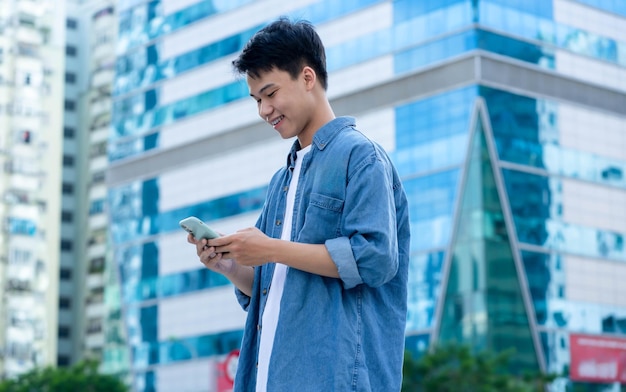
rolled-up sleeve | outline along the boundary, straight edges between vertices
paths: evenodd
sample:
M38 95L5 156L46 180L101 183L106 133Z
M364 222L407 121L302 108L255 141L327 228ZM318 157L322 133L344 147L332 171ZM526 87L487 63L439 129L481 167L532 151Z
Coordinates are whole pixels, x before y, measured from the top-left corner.
M385 284L395 276L398 268L398 256L395 207L393 188L393 175L387 160L373 153L367 159L363 159L351 175L348 182L342 221L342 237L329 240L324 243L337 267L345 288L348 289L362 283L375 287Z
M244 311L247 311L249 307L251 298L240 290L235 286L235 292L236 298L238 302Z
M332 259L337 266L339 275L343 282L346 289L349 289L363 283L358 270L355 259L353 255L350 240L346 236L325 241L325 245Z

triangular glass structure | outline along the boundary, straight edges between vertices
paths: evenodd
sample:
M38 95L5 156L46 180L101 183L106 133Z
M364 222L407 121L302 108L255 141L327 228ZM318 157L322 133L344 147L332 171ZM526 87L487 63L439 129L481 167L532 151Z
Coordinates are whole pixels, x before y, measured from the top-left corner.
M484 350L500 352L514 347L515 353L511 359L511 371L539 371L537 356L511 245L512 240L507 227L481 118L478 114L472 140L461 195L461 201L457 224L456 234L454 239L438 337L439 342L467 344L477 351Z

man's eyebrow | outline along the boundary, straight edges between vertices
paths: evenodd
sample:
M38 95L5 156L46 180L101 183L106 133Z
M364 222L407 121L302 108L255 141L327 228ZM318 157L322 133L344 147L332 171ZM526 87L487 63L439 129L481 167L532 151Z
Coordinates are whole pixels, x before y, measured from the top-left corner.
M261 88L258 93L260 94L262 93L269 88L273 87L276 84L272 83L268 83L268 84ZM250 93L251 98L256 96L252 93Z

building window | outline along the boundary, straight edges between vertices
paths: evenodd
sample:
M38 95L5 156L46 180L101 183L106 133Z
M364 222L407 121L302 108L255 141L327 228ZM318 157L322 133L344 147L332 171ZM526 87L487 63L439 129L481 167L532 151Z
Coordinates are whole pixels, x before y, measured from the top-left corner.
M90 147L90 157L93 158L104 155L106 155L107 151L107 141L95 144Z
M65 280L70 280L72 276L72 270L69 268L62 268L61 267L59 277L60 275L60 279Z
M5 350L5 354L7 357L15 359L19 361L24 361L29 360L32 354L31 345L30 343L13 342L9 342Z
M61 221L67 223L69 223L73 221L73 213L69 211L62 211L61 214Z
M19 131L17 137L18 141L24 144L30 144L32 140L32 132L29 130L21 130L23 131Z
M66 72L65 75L65 82L69 84L74 84L76 81L76 74L72 72Z
M67 297L60 297L59 300L59 308L62 309L69 309L71 306L71 299Z
M60 247L62 251L70 251L73 249L73 245L72 241L64 239L62 241L61 239Z
M66 21L66 27L69 29L76 29L78 24L77 20L72 18L67 18Z
M87 321L87 334L96 334L102 332L102 320L99 318L92 318Z
M70 45L66 45L66 49L65 51L67 56L76 56L77 52L77 48L74 46Z
M74 166L74 157L70 155L63 155L63 160L62 162L64 167L70 167Z
M106 177L106 173L104 171L101 171L93 173L92 178L92 183L95 184L101 183L105 181Z
M66 99L64 102L64 109L67 111L73 111L76 109L76 105L75 101L69 100Z
M104 271L105 263L105 258L103 257L97 257L99 258L92 259L89 264L89 273L100 273Z
M68 356L64 355L58 355L57 358L57 365L61 367L68 366L70 365L70 360Z
M74 138L76 132L74 128L70 127L64 127L64 137L70 139L70 138Z
M103 199L96 199L91 202L89 210L89 215L93 215L103 213L105 209L105 200Z
M70 195L74 193L74 185L71 183L63 182L62 185L62 193L68 195Z
M58 337L61 338L66 338L70 337L70 334L71 330L69 326L59 326L58 329Z

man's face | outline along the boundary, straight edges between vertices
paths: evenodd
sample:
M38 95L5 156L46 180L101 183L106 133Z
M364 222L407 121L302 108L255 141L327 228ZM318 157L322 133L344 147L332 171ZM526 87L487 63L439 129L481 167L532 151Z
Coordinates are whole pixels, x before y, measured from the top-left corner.
M294 80L288 72L275 69L262 73L256 78L247 75L247 81L250 91L250 95L257 101L258 111L261 118L268 123L285 139L306 134L316 130L309 130L310 117L313 110L311 106L315 104L310 95L310 86L307 82L304 70Z

